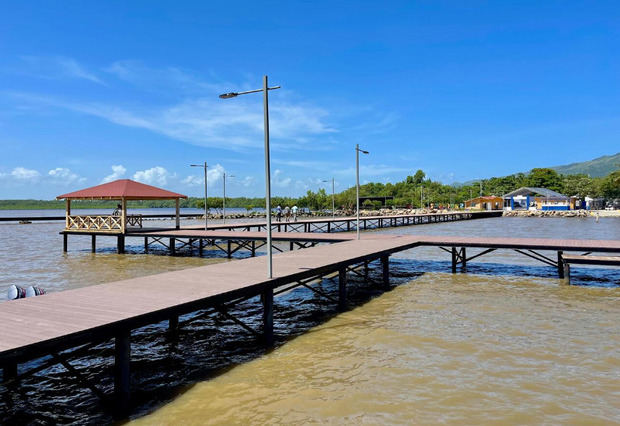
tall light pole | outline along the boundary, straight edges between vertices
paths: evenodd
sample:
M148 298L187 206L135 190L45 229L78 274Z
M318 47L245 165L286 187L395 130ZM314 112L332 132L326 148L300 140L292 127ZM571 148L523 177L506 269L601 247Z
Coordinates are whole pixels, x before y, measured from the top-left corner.
M223 174L223 213L222 217L223 223L225 223L226 217L226 180L227 176L225 172ZM229 175L228 178L236 177L234 175Z
M356 202L357 206L356 217L356 229L357 239L360 240L360 218L359 214L360 209L359 198L359 155L360 152L364 154L369 154L369 152L359 148L359 144L356 144L356 149L355 147L356 153Z
M332 184L332 217L335 218L335 179L333 176L331 180ZM329 180L324 180L321 182L329 182Z
M193 164L189 166L192 167L202 167L204 170L204 206L205 210L204 223L205 231L209 230L208 229L208 215L207 194L207 162L204 162L204 164Z
M219 95L220 99L227 99L236 97L240 95L263 92L264 114L264 139L265 161L265 178L266 192L265 196L266 208L267 246L268 256L268 277L272 278L273 274L272 265L272 244L271 215L271 203L270 180L270 161L269 138L269 125L268 102L268 91L278 89L282 86L268 87L268 78L265 74L263 78L263 85L262 89L239 92L231 92Z

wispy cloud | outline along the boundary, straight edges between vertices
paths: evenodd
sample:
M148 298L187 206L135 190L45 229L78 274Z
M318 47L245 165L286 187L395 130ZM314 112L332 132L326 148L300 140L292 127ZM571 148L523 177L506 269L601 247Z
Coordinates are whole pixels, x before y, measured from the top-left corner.
M53 97L41 96L24 93L10 93L13 97L27 103L43 106L61 108L101 118L119 125L145 129L181 141L200 146L234 150L262 147L263 123L262 109L246 101L220 102L205 98L184 101L171 106L156 108L143 107L123 108L107 104L61 100ZM328 113L321 108L281 103L275 103L271 108L271 137L277 141L289 141L285 144L290 150L311 142L313 137L335 132L335 129L323 122Z
M96 74L88 70L73 58L58 56L22 56L21 59L23 63L19 71L41 78L51 79L64 78L73 78L85 80L102 85L106 85Z

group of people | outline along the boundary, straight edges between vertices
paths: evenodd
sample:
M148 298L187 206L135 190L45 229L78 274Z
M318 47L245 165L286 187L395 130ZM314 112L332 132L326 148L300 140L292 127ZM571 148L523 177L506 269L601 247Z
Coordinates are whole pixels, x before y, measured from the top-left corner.
M286 222L290 222L292 217L293 222L297 221L298 208L295 204L291 209L289 206L285 206L283 210L279 204L275 209L276 217L276 221L281 222L283 215Z

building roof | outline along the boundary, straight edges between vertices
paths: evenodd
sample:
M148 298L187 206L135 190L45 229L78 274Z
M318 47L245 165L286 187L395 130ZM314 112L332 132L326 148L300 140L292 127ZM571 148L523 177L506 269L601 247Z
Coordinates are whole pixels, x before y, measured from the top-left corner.
M480 197L475 197L471 199L465 201L465 202L480 201L478 200L485 201L493 201L499 199L501 200L503 198L499 196L478 196Z
M169 191L149 185L127 179L121 179L73 192L57 196L56 199L126 199L137 200L160 199L172 199L187 198L187 196Z
M567 199L568 197L564 195L554 191L545 188L533 187L522 187L504 195L504 198L508 198L521 195L538 195L549 198L554 198Z

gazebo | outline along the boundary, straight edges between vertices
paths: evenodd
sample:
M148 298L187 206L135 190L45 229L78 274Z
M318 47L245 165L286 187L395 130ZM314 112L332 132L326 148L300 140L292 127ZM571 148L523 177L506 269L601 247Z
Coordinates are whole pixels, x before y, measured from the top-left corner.
M66 200L66 227L64 231L94 233L104 233L125 234L128 227L133 226L142 227L142 215L131 216L127 216L127 200L176 200L176 229L180 228L179 200L188 196L127 179L122 179L61 195L55 198ZM109 215L71 215L71 204L72 200L118 200L121 208Z

